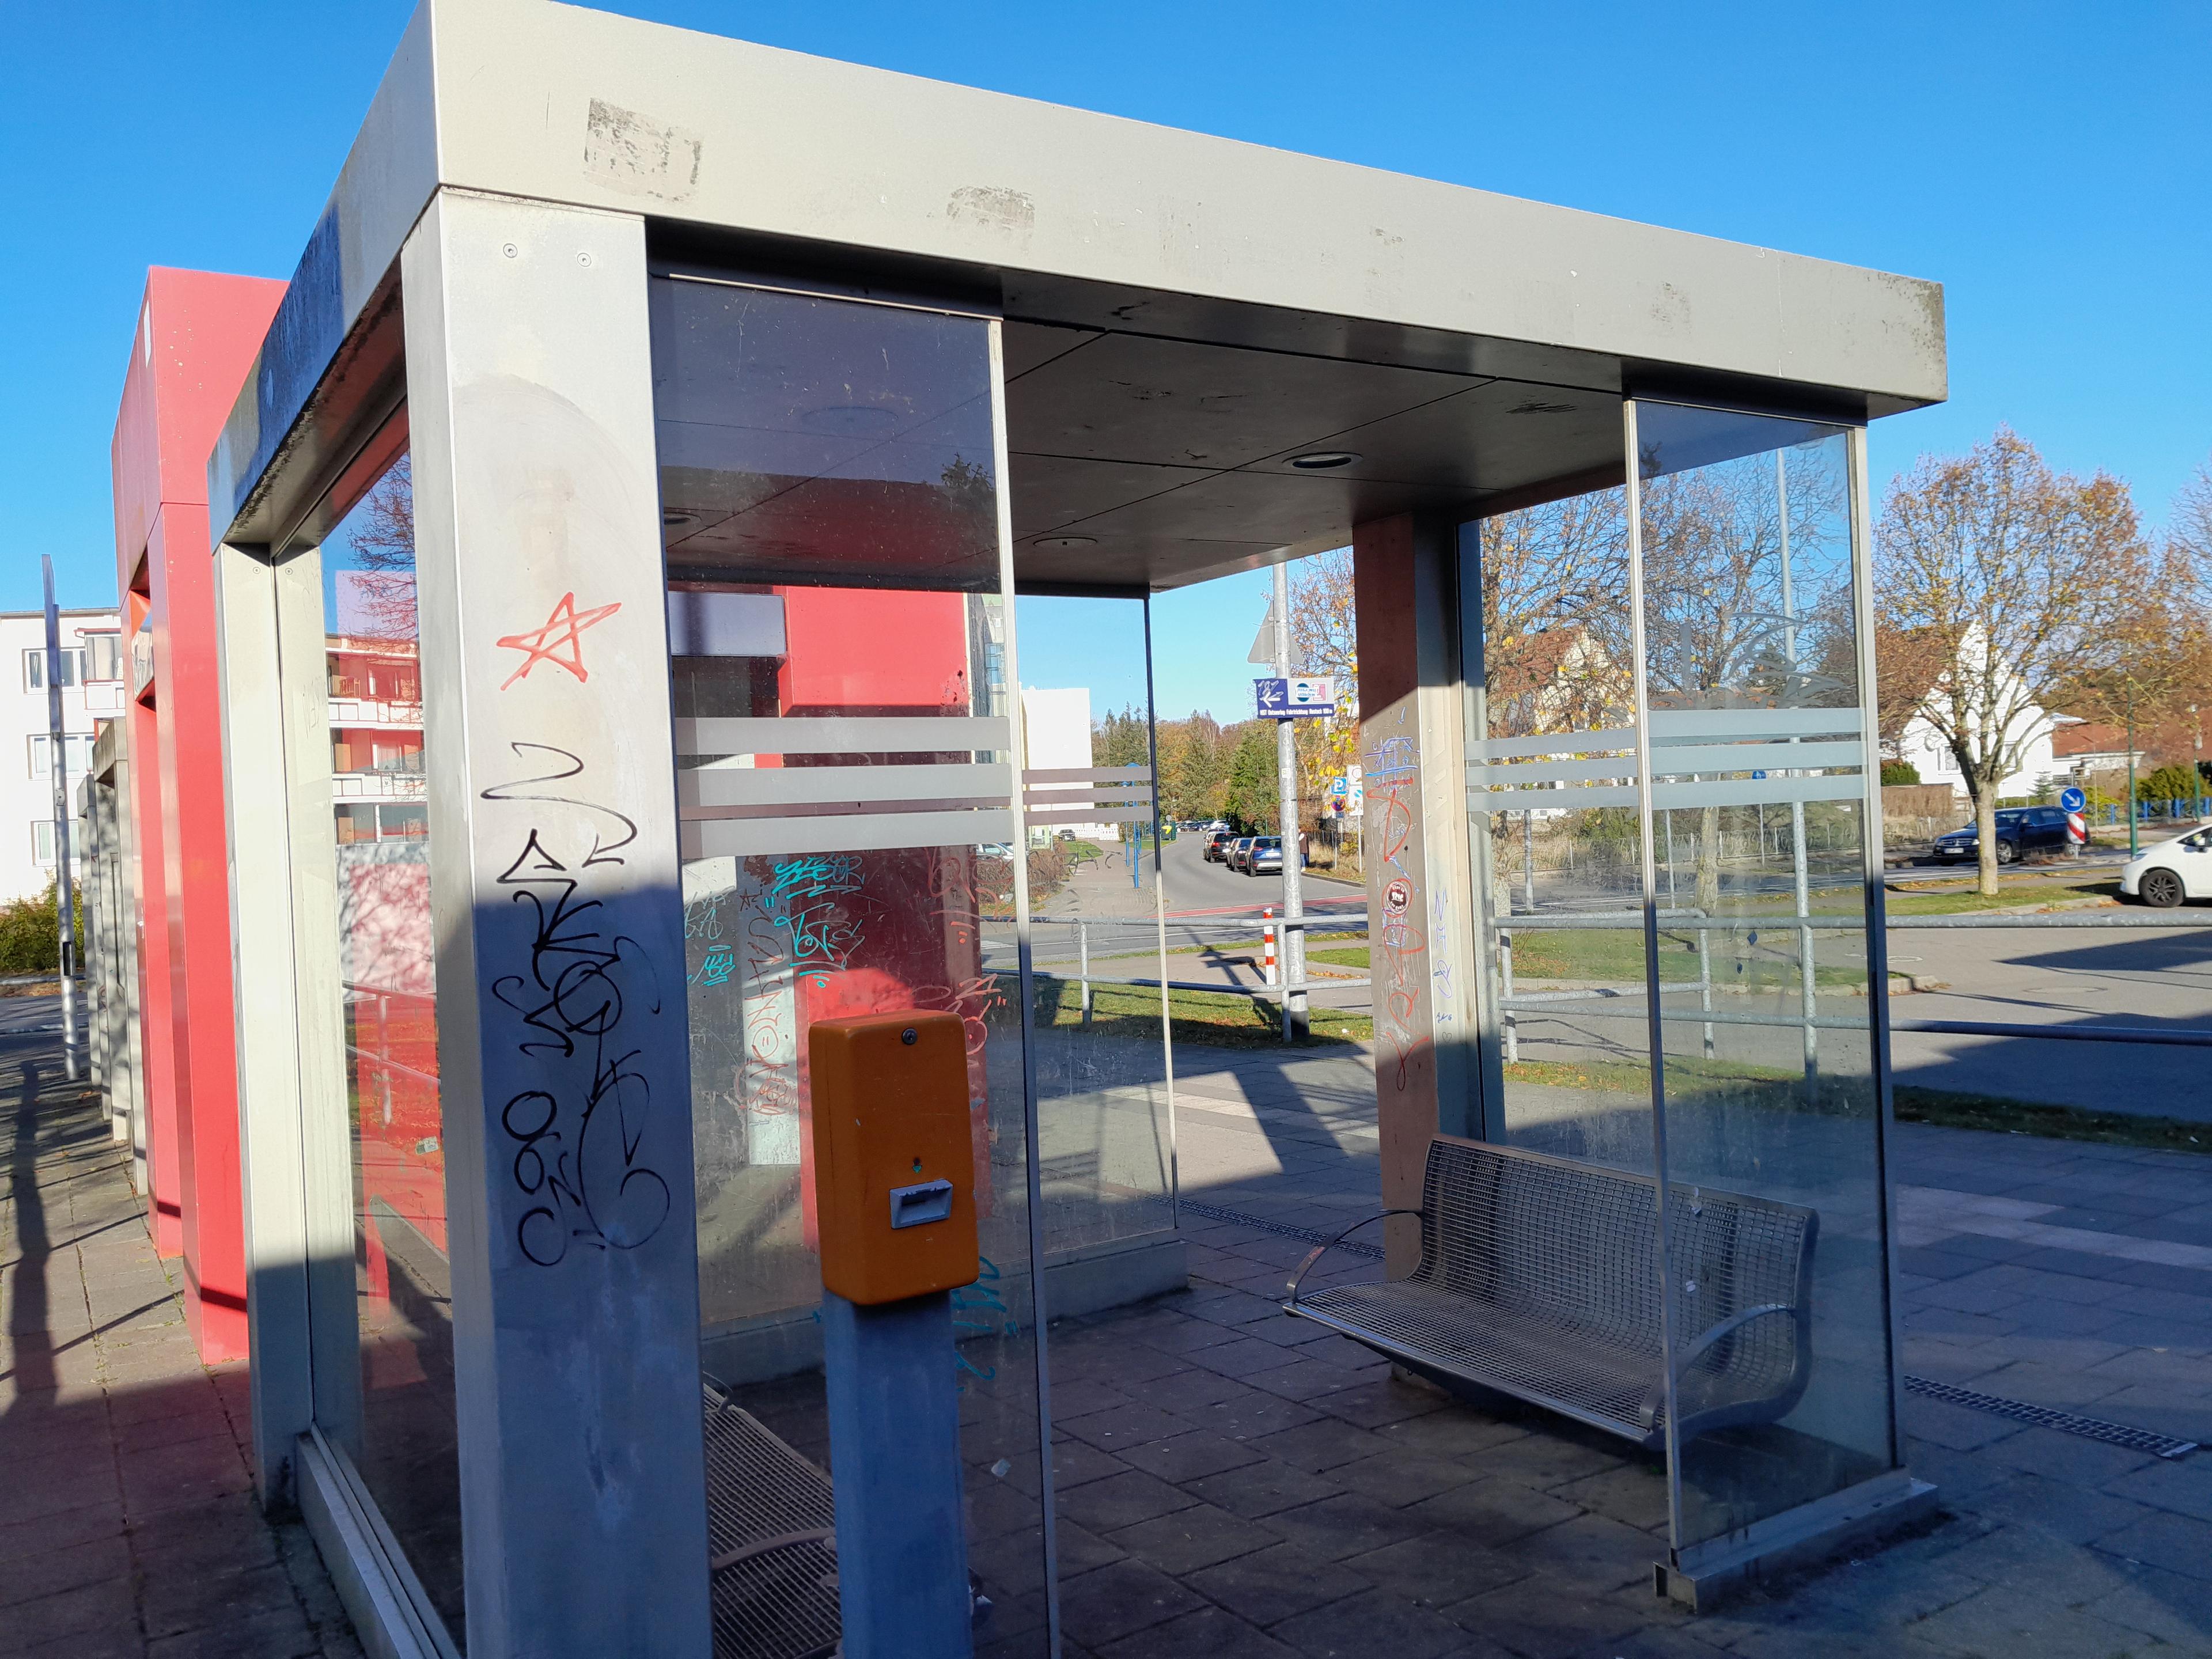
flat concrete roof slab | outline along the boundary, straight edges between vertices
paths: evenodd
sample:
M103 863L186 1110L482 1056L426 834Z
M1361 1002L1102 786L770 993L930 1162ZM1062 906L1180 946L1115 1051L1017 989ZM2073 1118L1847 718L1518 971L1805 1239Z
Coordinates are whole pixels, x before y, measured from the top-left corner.
M964 297L1006 314L1010 429L1024 577L1079 561L1029 545L1055 532L1123 549L1112 580L1165 585L1249 557L1326 544L1387 502L1470 502L1583 481L1618 458L1620 395L1675 396L1861 420L1945 396L1942 290L1935 283L534 0L427 0L404 35L210 469L216 532L240 514L240 540L266 539L299 513L270 499L264 476L281 452L288 492L338 463L324 405L358 416L376 399L345 379L389 386L393 366L358 344L356 324L392 304L390 271L406 233L439 187L479 190L647 215L659 240L734 270L805 272L859 290ZM1328 481L1292 474L1288 457L1322 446L1358 450L1361 462Z

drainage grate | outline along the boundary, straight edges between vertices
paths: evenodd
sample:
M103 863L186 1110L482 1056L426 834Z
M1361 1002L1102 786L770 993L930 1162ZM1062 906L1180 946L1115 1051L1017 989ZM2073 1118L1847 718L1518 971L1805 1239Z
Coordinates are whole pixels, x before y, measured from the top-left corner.
M1904 1380L1908 1391L1946 1403L1982 1411L2039 1426L2171 1459L2179 1459L2198 1449L2198 1443L2033 1404L1993 1396L1908 1374Z
M1986 1412L2028 1424L2170 1459L2180 1459L2198 1449L2198 1443L2051 1408L1984 1394L1908 1374L1904 1380L1907 1390L1940 1401ZM1330 1243L1334 1235L1185 1199L1179 1207L1208 1219L1244 1226L1318 1245ZM1383 1256L1382 1249L1358 1240L1345 1240L1337 1249L1376 1260Z
M1336 1236L1225 1208L1197 1203L1186 1199L1180 1200L1179 1208L1210 1219L1248 1227L1318 1245L1329 1244ZM1379 1260L1385 1254L1381 1248L1357 1240L1346 1240L1337 1247L1348 1253Z

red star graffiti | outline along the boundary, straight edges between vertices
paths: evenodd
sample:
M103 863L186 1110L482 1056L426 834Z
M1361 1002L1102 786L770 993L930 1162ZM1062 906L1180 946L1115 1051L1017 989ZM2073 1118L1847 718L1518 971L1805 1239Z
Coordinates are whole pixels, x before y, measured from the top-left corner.
M583 683L589 679L580 658L580 634L586 629L620 610L620 601L579 611L575 608L574 592L568 592L557 602L546 623L538 629L501 637L495 642L499 647L523 651L526 659L501 685L502 690L526 677L540 660L559 665Z

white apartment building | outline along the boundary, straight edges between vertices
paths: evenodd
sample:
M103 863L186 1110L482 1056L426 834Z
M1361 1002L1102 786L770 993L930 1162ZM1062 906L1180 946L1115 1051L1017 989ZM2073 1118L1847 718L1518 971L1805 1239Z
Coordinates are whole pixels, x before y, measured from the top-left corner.
M1021 690L1027 771L1083 769L1093 767L1091 696L1089 688L1040 689L1025 687ZM1106 823L1058 824L1045 831L1032 830L1032 841L1040 841L1055 833L1072 832L1079 840L1110 841L1120 839L1119 826ZM1097 786L1072 783L1055 787L1072 794L1071 805L1089 800Z
M44 612L0 611L0 706L8 711L3 741L0 741L0 903L41 893L54 874L53 808ZM91 757L96 713L87 706L87 676L103 683L94 698L100 716L120 713L120 670L116 660L118 618L115 611L64 609L60 613L65 775L72 811Z

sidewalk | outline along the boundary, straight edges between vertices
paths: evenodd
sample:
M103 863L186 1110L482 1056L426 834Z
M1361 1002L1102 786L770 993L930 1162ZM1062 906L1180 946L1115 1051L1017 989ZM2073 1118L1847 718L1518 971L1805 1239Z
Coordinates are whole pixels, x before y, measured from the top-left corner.
M1481 1413L1394 1380L1371 1354L1279 1313L1275 1301L1305 1242L1188 1208L1193 1288L1141 1307L1055 1322L1052 1337L1066 1659L1714 1659L1717 1658L2110 1659L2212 1654L2212 1451L2175 1463L1982 1412L1906 1397L1911 1467L1942 1489L1943 1518L1921 1534L1698 1619L1655 1600L1648 1577L1664 1536L1663 1486L1650 1460L1535 1413ZM263 1520L249 1493L244 1372L199 1367L105 1127L86 1091L60 1080L48 1000L0 1006L0 1111L12 1152L0 1220L0 1655L323 1659L360 1654L303 1528ZM2187 1437L2212 1438L2212 1159L1908 1126L1899 1130L1906 1371ZM1274 1052L1178 1050L1184 1194L1193 1205L1332 1231L1373 1207L1377 1144L1370 1062L1360 1050Z
M40 998L0 1002L0 1124L5 1124L10 1161L0 1204L0 1656L68 1656L68 1659L357 1659L362 1653L303 1526L270 1526L251 1495L247 1384L243 1365L210 1371L198 1364L170 1277L155 1255L138 1200L90 1089L64 1081L55 1024L58 1000Z
M1488 1414L1396 1381L1369 1352L1278 1311L1281 1287L1309 1243L1187 1209L1193 1288L1146 1306L1056 1323L1052 1341L1067 1659L1392 1655L1392 1659L1875 1656L2077 1659L2212 1653L2212 1451L2175 1463L1975 1410L1905 1396L1911 1467L1941 1488L1943 1518L1923 1534L1694 1620L1652 1597L1649 1567L1664 1547L1664 1486L1650 1459L1537 1413ZM2211 1241L2212 1159L1904 1125L1898 1143L1908 1218L1900 1289L1908 1373L2212 1442L2212 1275L2179 1240ZM1183 1193L1194 1204L1331 1232L1374 1206L1376 1148L1371 1079L1364 1054L1286 1055L1178 1049Z

